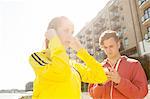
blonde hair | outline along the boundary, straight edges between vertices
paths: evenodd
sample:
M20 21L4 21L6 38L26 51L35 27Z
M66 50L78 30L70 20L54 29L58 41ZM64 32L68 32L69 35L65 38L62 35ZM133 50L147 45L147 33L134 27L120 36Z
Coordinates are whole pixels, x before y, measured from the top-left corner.
M62 23L63 25L62 21L63 22L62 20L69 20L70 21L67 17L63 16L59 16L61 17L56 17L51 20L47 28L47 31L49 29L53 29L57 30L57 27L61 25Z
M50 21L48 26L47 29L47 30L52 29L56 29L56 28L58 24L59 17L56 17L54 18Z
M63 20L71 21L66 17L64 16L58 16L60 17L55 17L50 21L48 25L47 30L51 29L55 29L57 32L57 28L62 25L64 21ZM48 46L48 42L50 41L46 40L45 41L45 47L47 50Z

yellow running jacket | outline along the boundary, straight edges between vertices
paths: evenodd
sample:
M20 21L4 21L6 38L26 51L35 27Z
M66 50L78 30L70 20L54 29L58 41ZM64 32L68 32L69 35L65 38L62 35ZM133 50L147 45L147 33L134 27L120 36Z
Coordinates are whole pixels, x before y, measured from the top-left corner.
M33 94L32 99L81 99L81 80L82 82L93 83L105 83L107 79L107 78L101 64L95 60L92 56L90 56L86 50L82 48L77 52L77 56L82 60L85 62L86 66L80 64L75 62L70 61L68 56L64 47L57 36L54 36L49 42L49 48L44 51L34 53L29 57L29 61L35 73L36 77L34 81Z

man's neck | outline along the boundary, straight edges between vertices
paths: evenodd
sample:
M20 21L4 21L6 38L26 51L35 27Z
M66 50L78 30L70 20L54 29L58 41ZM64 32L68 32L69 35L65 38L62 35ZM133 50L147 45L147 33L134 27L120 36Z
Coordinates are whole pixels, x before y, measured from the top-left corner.
M108 58L108 60L111 64L113 67L120 58L122 56L119 54L117 55L116 56L112 58Z

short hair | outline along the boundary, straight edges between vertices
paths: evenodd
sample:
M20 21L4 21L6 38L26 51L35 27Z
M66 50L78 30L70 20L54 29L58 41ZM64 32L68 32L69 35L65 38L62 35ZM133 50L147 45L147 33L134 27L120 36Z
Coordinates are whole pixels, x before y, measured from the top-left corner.
M113 37L116 42L120 41L119 40L119 38L116 31L111 30L107 30L105 31L101 34L99 38L99 43L101 47L104 43L104 41L108 39Z

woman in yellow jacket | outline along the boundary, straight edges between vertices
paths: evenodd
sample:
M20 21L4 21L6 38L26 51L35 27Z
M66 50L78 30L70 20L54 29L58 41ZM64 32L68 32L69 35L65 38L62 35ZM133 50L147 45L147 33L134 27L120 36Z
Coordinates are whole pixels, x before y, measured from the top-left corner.
M48 48L45 50L40 52L36 52L30 55L29 61L36 75L36 78L34 82L34 86L32 99L81 99L81 80L82 82L93 83L105 83L107 79L107 78L100 63L99 63L91 56L88 53L81 45L80 42L73 38L71 33L73 32L73 25L70 20L65 17L57 17L52 20L49 25L48 30L45 35L45 36L48 41ZM85 62L86 66L81 65L81 64L70 61L65 48L68 48L66 47L71 47L77 51L77 56L82 60Z

